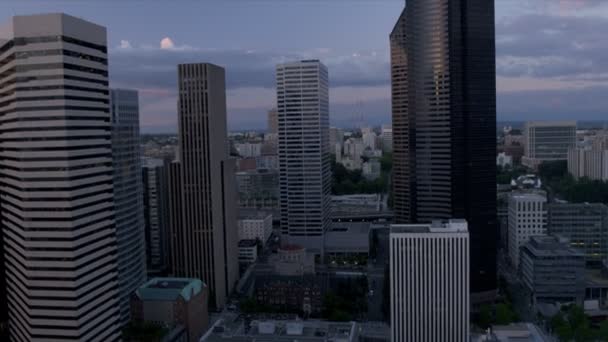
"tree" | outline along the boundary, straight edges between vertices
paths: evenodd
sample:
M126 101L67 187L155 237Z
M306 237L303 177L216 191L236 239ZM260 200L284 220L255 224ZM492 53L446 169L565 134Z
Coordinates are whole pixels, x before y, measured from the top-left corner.
M511 323L515 321L516 319L516 315L513 311L510 305L511 304L499 303L496 306L496 315L495 320L496 324L502 325L506 325Z
M597 332L597 338L604 341L608 341L608 319L603 321L599 324L598 334Z
M480 307L480 310L478 316L478 324L481 328L485 329L489 327L492 323L493 319L492 318L492 310L490 305L485 304Z

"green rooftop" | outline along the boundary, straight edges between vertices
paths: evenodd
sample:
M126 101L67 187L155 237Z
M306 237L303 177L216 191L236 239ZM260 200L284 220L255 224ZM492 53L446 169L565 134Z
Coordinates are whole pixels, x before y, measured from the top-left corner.
M140 287L136 292L136 294L142 301L176 301L180 295L185 301L189 301L194 296L198 294L203 288L205 286L201 280L193 278L174 278L163 277L151 279Z

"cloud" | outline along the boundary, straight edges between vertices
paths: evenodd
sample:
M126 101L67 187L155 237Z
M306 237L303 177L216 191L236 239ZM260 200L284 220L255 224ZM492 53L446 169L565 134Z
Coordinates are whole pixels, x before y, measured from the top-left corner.
M160 49L169 50L176 48L173 42L170 37L164 37L160 42Z
M118 48L123 49L130 49L132 48L131 43L127 40L121 40Z

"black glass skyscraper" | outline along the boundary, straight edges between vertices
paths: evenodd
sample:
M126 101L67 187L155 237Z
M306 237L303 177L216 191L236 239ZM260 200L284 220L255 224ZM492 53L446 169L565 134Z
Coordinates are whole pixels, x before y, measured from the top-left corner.
M391 53L394 154L394 207L397 223L427 222L438 219L465 218L469 224L471 252L471 292L482 293L496 289L496 216L495 153L496 105L494 0L409 0L391 35Z

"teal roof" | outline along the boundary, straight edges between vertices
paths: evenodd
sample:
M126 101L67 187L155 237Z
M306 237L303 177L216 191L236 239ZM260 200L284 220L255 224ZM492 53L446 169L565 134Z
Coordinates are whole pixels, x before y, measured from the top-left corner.
M201 280L193 278L173 278L163 277L161 278L155 278L151 279L140 287L136 292L136 294L141 300L148 301L173 301L177 300L179 296L183 297L185 301L189 301L194 296L201 292L201 291L205 285Z

